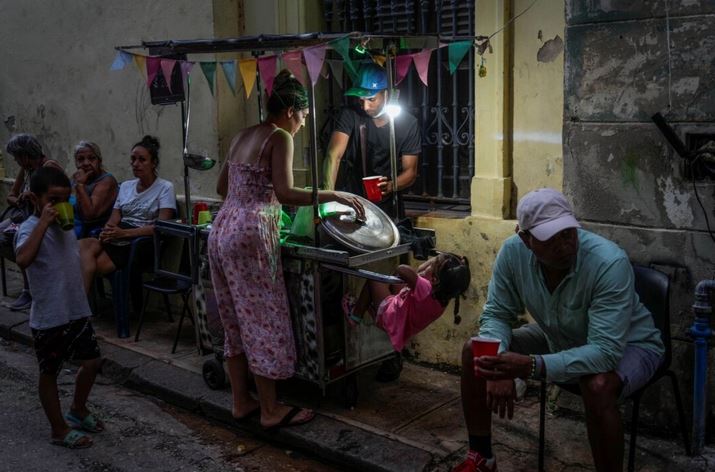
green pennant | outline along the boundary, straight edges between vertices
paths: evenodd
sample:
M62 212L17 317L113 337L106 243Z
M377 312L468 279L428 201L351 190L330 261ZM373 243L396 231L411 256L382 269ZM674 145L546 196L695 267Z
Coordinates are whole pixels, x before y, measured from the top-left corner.
M216 67L216 62L199 62L202 71L209 85L212 96L214 95L214 87Z
M472 46L473 41L469 40L467 41L462 41L449 44L448 49L448 54L449 68L451 75L455 72L459 64Z
M343 58L344 64L344 68L348 73L350 77L351 81L355 81L357 75L357 71L350 57L350 37L344 37L330 43L334 50Z

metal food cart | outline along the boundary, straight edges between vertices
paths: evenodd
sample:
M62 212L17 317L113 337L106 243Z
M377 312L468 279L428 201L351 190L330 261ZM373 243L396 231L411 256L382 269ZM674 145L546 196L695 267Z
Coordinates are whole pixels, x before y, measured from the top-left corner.
M396 258L409 252L410 244L400 244L399 234L393 222L371 202L363 199L366 209L378 216L370 222L379 221L380 229L344 218L344 211L332 217L320 214L317 195L317 186L313 184L312 234L308 243L286 240L282 245L282 259L298 355L297 376L315 384L324 391L328 383L346 378L346 402L349 407L357 400L357 387L354 374L359 370L395 354L386 333L366 323L353 328L346 325L340 302L350 276L390 283L400 283L400 279L368 270L371 264ZM194 279L193 299L196 317L197 344L201 352L215 352L215 357L204 364L204 378L211 389L225 386L225 376L222 363L223 336L210 279L206 247L209 228L194 227L196 234L191 249L191 262ZM297 35L270 35L214 40L178 40L146 42L139 46L125 46L117 49L145 48L154 57L178 58L191 54L226 52L251 52L255 57L268 51L281 51L319 44L345 35L312 33ZM181 101L184 148L184 170L187 225L191 226L191 206L188 179L194 156L186 153L189 114ZM314 86L309 86L311 130L311 175L313 183L318 181L317 134L315 94ZM368 37L385 52L394 51L396 41L404 41L406 37L365 35L353 32L350 37ZM393 124L390 119L392 179L397 175ZM371 246L371 230L382 231L391 241L376 241L379 246ZM439 44L439 37L413 38L422 47ZM351 241L345 234L362 232L366 233L361 241ZM392 83L392 57L387 53L388 80ZM434 238L434 231L416 229L420 235ZM258 90L261 90L260 77L257 73ZM262 117L261 93L258 98ZM342 231L350 223L356 226Z

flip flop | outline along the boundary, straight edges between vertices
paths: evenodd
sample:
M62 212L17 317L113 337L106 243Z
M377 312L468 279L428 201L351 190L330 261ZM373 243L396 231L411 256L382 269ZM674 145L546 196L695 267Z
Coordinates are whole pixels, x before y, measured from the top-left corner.
M65 419L72 428L85 431L92 433L101 433L105 428L103 422L97 418L94 414L90 413L83 418L81 418L72 412L68 412L65 416Z
M81 449L91 447L93 443L92 439L87 434L76 429L72 429L61 439L54 438L50 441L52 445L55 445L65 447L72 449ZM88 441L84 439L88 439Z
M285 416L276 424L268 427L262 426L265 432L274 432L281 428L295 426L307 423L313 420L316 414L312 414L306 419L295 421L292 420L301 412L305 410L297 406L293 406Z

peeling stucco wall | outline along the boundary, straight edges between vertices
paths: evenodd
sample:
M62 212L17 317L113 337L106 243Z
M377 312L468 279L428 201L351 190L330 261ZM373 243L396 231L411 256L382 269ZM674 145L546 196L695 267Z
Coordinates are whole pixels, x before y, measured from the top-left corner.
M715 244L707 233L706 213L713 229L715 220L715 182L706 180L693 183L684 176L683 164L651 121L653 113L661 112L685 142L685 132L715 132L715 90L713 86L715 38L715 3L706 1L668 0L592 1L567 0L566 4L564 136L564 189L574 203L577 215L586 222L586 226L619 243L636 262L655 265L672 275L671 314L674 343L674 367L683 381L691 378L692 352L685 333L692 323L691 305L694 285L702 279L715 275ZM683 382L687 399L692 395L690 384ZM658 415L672 420L670 407ZM693 188L698 190L703 207L698 204ZM711 380L710 399L715 395L715 388Z

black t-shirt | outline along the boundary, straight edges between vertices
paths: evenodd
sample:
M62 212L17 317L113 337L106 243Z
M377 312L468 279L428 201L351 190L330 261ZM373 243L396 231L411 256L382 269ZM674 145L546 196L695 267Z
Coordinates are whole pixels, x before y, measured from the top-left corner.
M365 197L362 181L363 176L381 175L391 178L389 139L389 122L379 128L374 124L374 120L365 114L350 107L344 107L338 117L334 130L347 134L350 138L344 155L341 161L335 186L336 190L347 191ZM398 175L402 172L401 157L405 155L419 155L421 151L421 139L418 121L415 117L404 111L395 120L395 135ZM395 216L391 197L377 204L391 217ZM366 149L364 163L361 148L361 126L364 130ZM400 216L404 214L401 207Z

